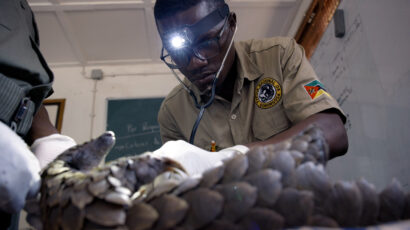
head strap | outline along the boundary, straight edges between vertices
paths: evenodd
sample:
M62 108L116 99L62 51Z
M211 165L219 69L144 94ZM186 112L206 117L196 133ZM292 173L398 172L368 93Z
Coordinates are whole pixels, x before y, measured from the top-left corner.
M229 6L225 3L224 6L217 9L196 23L190 26L186 26L191 30L193 36L195 38L208 31L228 16L229 12Z

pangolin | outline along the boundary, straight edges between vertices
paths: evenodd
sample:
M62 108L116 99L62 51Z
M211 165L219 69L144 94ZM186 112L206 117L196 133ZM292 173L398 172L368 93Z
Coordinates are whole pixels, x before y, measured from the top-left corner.
M43 171L41 194L38 201L27 202L28 222L39 229L127 229L132 230L155 229L279 229L303 226L346 227L367 226L404 219L410 219L410 193L406 194L397 179L378 194L373 185L363 179L354 182L344 181L332 181L324 170L329 154L328 147L322 132L318 127L310 127L298 135L290 139L277 144L253 148L243 155L239 154L223 161L200 175L190 175L178 181L162 179L160 183L153 183L163 172L184 173L183 167L176 162L167 158L154 158L147 155L123 158L106 164L101 164L104 155L108 153L114 142L114 135L109 132L90 142L67 151L61 155Z

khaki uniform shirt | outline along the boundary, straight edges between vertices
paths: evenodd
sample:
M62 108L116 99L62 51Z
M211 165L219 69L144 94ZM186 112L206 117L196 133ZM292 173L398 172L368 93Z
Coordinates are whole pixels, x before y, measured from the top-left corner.
M246 144L251 142L265 140L289 128L294 124L301 121L314 114L332 108L339 112L344 123L345 117L338 104L319 81L314 71L305 56L303 48L292 39L276 37L262 40L253 40L235 43L237 58L237 71L238 75L235 83L232 103L217 95L212 105L205 110L203 117L198 127L194 142L196 146L209 150L213 139L219 149L241 144ZM173 89L165 99L159 111L158 119L160 126L160 131L163 142L180 139L188 141L199 111L196 107L193 98L180 84ZM191 83L185 79L185 83L193 90L199 100L199 90Z

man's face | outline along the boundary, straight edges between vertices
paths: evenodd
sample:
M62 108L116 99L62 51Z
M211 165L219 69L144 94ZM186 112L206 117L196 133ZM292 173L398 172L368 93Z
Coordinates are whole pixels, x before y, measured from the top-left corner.
M213 79L220 67L223 59L226 53L230 42L232 38L232 32L235 25L232 26L228 18L227 24L224 19L208 31L205 31L200 35L194 39L193 44L194 46L208 39L211 39L217 37L223 29L222 35L219 40L220 51L216 56L209 59L201 59L197 57L191 52L189 63L188 65L179 69L192 83L196 85L201 92L207 92L211 90ZM212 12L214 8L208 6L207 1L203 1L198 4L185 11L179 13L171 17L160 20L157 20L158 29L161 39L165 39L169 32L187 25L192 25L196 23ZM222 70L217 83L217 89L220 87L225 79L228 72L232 65L235 54L232 48L227 60L224 69Z

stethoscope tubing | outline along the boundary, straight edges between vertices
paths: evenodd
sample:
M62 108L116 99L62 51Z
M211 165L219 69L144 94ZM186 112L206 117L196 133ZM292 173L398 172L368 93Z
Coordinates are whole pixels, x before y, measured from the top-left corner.
M197 129L202 118L205 110L207 108L213 103L215 96L216 87L216 83L223 68L230 50L233 44L234 38L236 34L237 28L237 26L235 26L234 34L233 35L228 48L222 61L222 63L216 75L215 75L213 80L210 99L205 104L201 105L199 104L197 99L194 93L178 76L174 69L171 69L173 74L177 79L183 86L186 91L190 94L194 101L196 107L200 110L197 117L192 129L189 141L190 144L193 144Z

